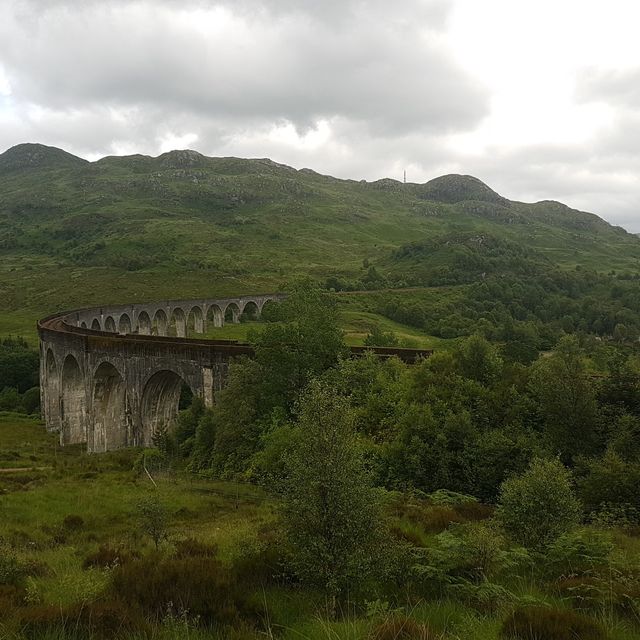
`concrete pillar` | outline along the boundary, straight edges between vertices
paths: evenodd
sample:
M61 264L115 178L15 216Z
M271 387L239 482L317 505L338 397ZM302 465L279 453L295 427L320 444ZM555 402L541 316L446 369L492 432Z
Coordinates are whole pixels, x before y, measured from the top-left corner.
M213 372L212 368L207 367L203 367L203 398L205 406L209 408L213 407L214 403L214 390L213 385L214 379Z

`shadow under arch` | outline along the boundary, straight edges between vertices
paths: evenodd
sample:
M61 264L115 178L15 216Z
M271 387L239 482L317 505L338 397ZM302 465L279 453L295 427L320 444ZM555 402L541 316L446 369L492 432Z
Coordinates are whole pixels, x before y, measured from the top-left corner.
M169 324L168 333L173 337L186 338L186 317L182 308L176 306L173 311L169 320Z
M73 355L69 354L65 359L62 369L61 384L61 398L60 411L61 433L60 439L62 444L86 443L85 421L86 411L86 395L85 380L77 360Z
M158 309L155 313L153 318L151 331L153 335L166 336L168 331L168 321L166 313L163 309Z
M230 302L226 307L224 311L224 321L227 322L236 323L240 322L240 307L234 302Z
M100 322L98 318L94 318L91 324L91 329L94 330L101 331L102 329Z
M159 370L149 377L144 387L140 407L140 421L142 428L142 444L148 446L152 444L153 435L164 430L172 429L177 417L183 388L188 386L183 377L171 370Z
M47 382L45 388L45 417L47 421L47 425L50 430L56 430L60 429L60 377L57 363L50 347L46 352L45 363L46 378Z
M129 442L126 415L126 401L125 384L122 376L115 366L108 362L102 362L97 368L93 377L92 401L93 417L92 433L88 434L90 450L94 452L101 452L127 446Z
M104 322L105 326L105 331L116 333L116 326L114 318L112 316L108 316L105 320Z
M128 314L124 313L119 317L118 328L118 332L123 335L131 334L132 330L132 326L131 321Z
M246 302L242 310L241 319L245 320L249 320L253 321L258 320L260 313L258 305L255 301L250 300Z
M207 328L210 329L211 327L218 328L223 326L224 318L221 308L217 304L213 304L208 307L207 312L206 318Z
M202 309L196 305L189 310L186 327L186 333L187 337L196 334L200 334L204 333L204 318Z
M143 311L138 314L137 323L137 330L138 334L143 335L151 335L152 329L152 323L151 319L149 315L146 311Z

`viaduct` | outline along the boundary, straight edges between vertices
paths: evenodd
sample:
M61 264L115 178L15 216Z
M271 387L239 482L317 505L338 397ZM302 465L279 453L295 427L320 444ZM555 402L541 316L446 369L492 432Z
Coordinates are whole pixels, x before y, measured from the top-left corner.
M241 316L258 319L266 305L280 301L285 294L267 294L220 299L174 300L86 309L52 315L39 321L41 406L47 429L58 432L61 445L83 443L89 452L102 452L128 446L149 446L156 431L170 425L176 416L182 388L185 384L208 406L212 406L225 381L230 361L235 357L254 355L251 345L232 340L204 339L210 327L222 327L225 322L239 323ZM374 348L381 357L396 355L409 362L431 354L426 350ZM365 351L363 347L351 347L355 355Z

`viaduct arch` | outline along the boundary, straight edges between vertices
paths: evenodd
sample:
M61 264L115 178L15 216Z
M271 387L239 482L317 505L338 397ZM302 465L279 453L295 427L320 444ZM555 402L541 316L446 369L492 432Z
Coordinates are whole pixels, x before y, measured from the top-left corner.
M240 322L240 317L259 318L266 303L279 302L286 294L267 294L221 299L203 299L117 305L59 313L39 321L41 406L47 429L59 432L61 444L85 443L89 452L101 452L128 446L150 446L155 432L171 425L177 414L181 388L186 385L209 406L213 405L216 395L224 385L230 361L235 357L254 355L251 345L232 340L213 340L203 338L209 327L221 327L226 322ZM431 351L407 349L375 348L381 356L397 355L408 362L427 356ZM356 355L365 351L364 347L353 347L352 352Z

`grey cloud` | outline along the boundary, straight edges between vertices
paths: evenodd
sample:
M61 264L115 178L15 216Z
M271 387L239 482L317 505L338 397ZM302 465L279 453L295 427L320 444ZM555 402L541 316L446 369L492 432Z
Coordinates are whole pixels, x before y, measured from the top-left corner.
M584 102L601 101L612 104L616 104L640 109L640 67L631 69L620 70L614 69L588 69L583 71L577 82L575 92L578 99Z
M23 46L29 35L11 13L2 21L0 51L17 99L68 109L82 104L163 105L217 117L228 116L275 121L283 118L303 128L320 118L340 116L371 123L370 134L388 135L399 131L470 128L487 113L487 93L466 75L426 37L421 24L396 21L388 9L362 11L358 30L313 19L312 14L269 25L257 22L239 26L240 33L209 38L205 32L197 33L178 21L172 12L155 10L132 16L101 5L92 11L48 10L28 47ZM362 10L361 3L352 2L355 11Z

